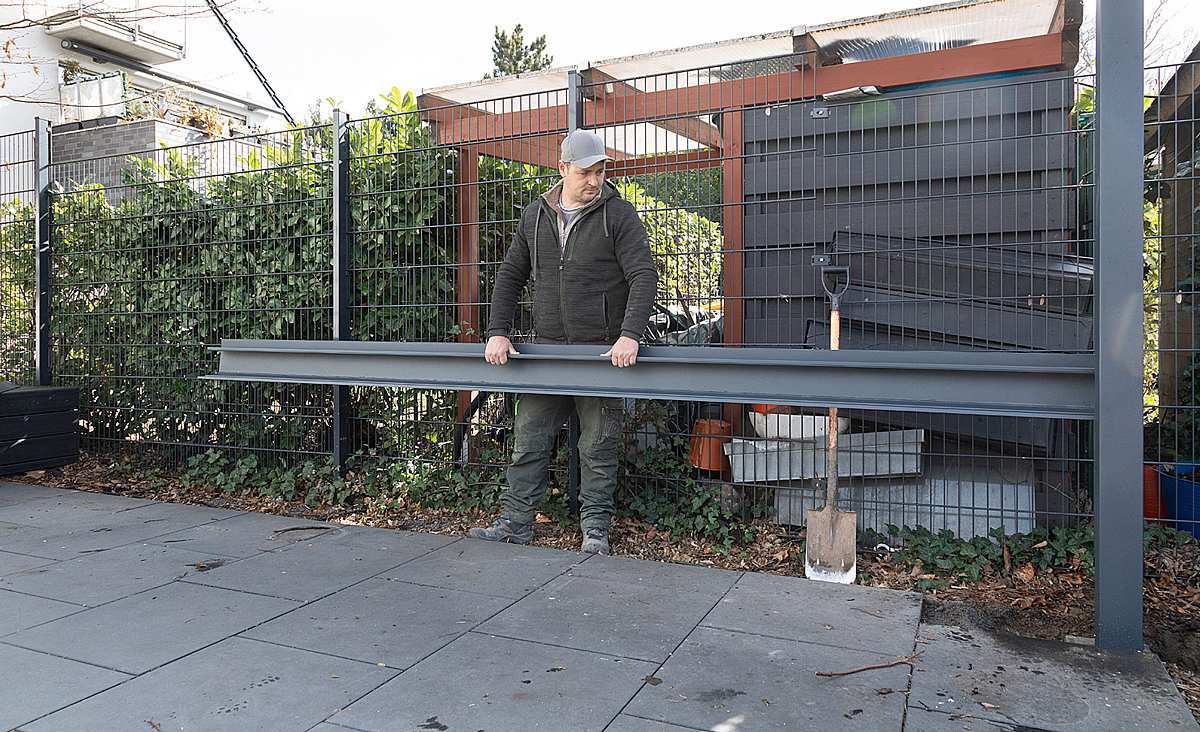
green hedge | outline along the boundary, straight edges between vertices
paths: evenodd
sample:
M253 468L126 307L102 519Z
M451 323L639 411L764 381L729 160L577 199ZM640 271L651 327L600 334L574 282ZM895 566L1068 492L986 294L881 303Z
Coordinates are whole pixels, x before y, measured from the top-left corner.
M69 191L56 197L53 214L53 330L56 382L81 386L86 435L99 440L175 446L186 452L215 445L267 450L279 455L328 452L332 393L325 387L199 381L196 377L216 371L216 357L205 349L225 338L331 338L332 133L327 126L274 134L257 151L244 144L238 172L205 169L223 157L229 141L161 151L153 158L129 157L122 188L109 190L88 181L64 181ZM351 122L352 337L375 340L451 341L459 337L455 323L455 150L435 145L409 94L392 100L387 117ZM622 193L642 209L667 293L706 299L718 295L721 232L716 224L688 211L668 208L633 182L620 182ZM454 392L353 389L358 443L387 453L445 458L454 402ZM483 262L498 262L512 235L518 208L554 183L556 172L483 157L480 163L480 249ZM32 282L32 212L12 204L1 213L0 250L0 282ZM6 345L0 366L7 373L30 361L32 291L24 286L0 289L0 315ZM481 266L481 297L488 299L496 266ZM397 420L421 422L421 429L398 429Z

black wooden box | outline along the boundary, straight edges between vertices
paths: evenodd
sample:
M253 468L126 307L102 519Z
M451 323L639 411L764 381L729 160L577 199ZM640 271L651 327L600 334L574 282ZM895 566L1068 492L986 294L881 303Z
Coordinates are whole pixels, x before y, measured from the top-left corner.
M78 388L58 387L18 386L0 381L0 475L16 474L30 470L58 467L78 461L80 440L78 423L79 407L79 392Z

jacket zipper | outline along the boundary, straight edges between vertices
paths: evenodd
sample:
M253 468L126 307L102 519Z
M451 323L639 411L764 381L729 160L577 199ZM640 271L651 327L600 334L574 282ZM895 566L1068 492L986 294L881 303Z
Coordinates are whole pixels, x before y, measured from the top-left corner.
M560 301L560 315L563 327L564 337L569 345L571 340L567 325L567 318L565 290L563 283L565 272L566 250L570 232L568 230L565 240L560 243L559 287Z
M607 296L607 292L602 292L602 313L604 324L604 338L606 341L610 339L609 318L609 304Z
M559 284L560 304L560 316L562 321L564 336L567 343L571 344L571 338L567 327L566 294L563 285L563 279L565 271L565 263L568 258L568 250L570 239L570 235L583 218L601 206L606 205L606 201L601 201L599 206L590 207L586 210L581 212L566 228L565 239L560 244ZM554 211L555 223L557 224L558 214ZM559 228L556 224L555 229L557 240ZM607 316L606 318L606 338L607 336ZM604 195L602 190L599 195Z

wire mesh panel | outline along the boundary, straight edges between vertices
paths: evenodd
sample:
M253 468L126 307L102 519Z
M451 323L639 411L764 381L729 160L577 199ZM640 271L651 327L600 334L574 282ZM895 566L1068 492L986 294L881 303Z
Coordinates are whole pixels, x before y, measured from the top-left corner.
M1200 317L1198 313L1200 286L1200 195L1197 184L1200 161L1200 137L1198 91L1200 87L1200 62L1148 68L1148 91L1145 134L1145 268L1144 273L1146 326L1145 401L1147 477L1147 517L1168 519L1165 525L1200 536L1200 429L1200 393L1196 384L1200 352Z
M841 349L1091 352L1092 283L1089 142L1092 80L1058 72L919 85L887 93L867 84L848 85L854 65L827 69L809 51L775 58L619 80L596 68L585 71L584 118L617 152L612 175L630 171L681 210L713 220L720 256L713 270L694 266L710 260L693 227L675 223L670 250L656 251L661 271L689 271L691 288L668 285L659 304L696 322L709 302L720 316L713 343L827 350L831 345L829 288L839 292ZM884 532L889 525L951 530L964 537L1074 521L1091 513L1089 430L1077 421L916 412L841 411L838 467L844 506L859 511L861 527ZM642 457L674 443L677 463L732 508L802 526L805 510L822 506L829 418L822 412L763 404L750 407L667 409L670 419L631 421ZM704 460L704 444L723 443L728 462ZM716 271L715 288L706 289L699 271ZM643 205L644 220L656 213Z
M457 103L432 95L406 100L407 107L382 116L349 121L352 276L357 297L351 306L351 336L356 339L389 341L476 342L483 340L496 273L513 237L521 210L557 181L558 145L567 122L560 112L566 101L566 89L551 89L537 93ZM498 470L505 460L506 399L462 392L362 388L353 390L352 451L403 458L416 472L452 485L444 470L469 464L474 479L499 484ZM529 299L524 298L516 318L514 339L533 337ZM539 134L513 133L495 121L524 117L528 128L545 125ZM496 439L467 439L467 433L490 434Z
M329 450L330 389L298 385L198 381L216 369L217 357L205 349L227 338L329 339L331 332L331 129L317 127L55 164L51 176L64 189L55 199L53 215L53 338L55 375L60 384L80 386L85 443L96 449L135 443L180 456L211 446L251 449L273 459L325 453Z
M0 136L0 380L24 384L33 383L35 379L36 212L35 151L35 136L33 130Z

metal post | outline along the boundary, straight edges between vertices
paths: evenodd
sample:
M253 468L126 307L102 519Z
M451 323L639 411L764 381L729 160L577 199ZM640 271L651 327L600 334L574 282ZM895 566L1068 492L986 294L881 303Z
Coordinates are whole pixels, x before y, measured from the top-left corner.
M334 136L333 155L332 222L333 242L333 300L333 340L349 340L350 322L349 308L350 302L350 243L349 174L350 152L346 115L338 109L333 109ZM333 417L332 458L339 468L344 468L348 462L350 451L349 429L350 399L348 386L335 386L333 393Z
M578 414L574 412L570 416L568 425L569 435L568 468L568 510L571 515L577 515L579 511L579 491L581 479L578 442L581 430ZM568 70L567 107L568 132L572 132L582 127L583 115L581 88L581 75L579 70Z
M568 83L567 94L568 132L574 131L583 125L581 86L581 73L577 70L572 69L567 72L567 79Z
M51 245L52 199L50 190L51 164L51 132L49 120L35 117L34 141L35 197L36 292L35 303L35 363L37 385L49 386L52 380L51 359Z
M572 516L578 516L580 512L579 490L581 478L580 454L578 447L581 431L580 424L577 414L573 413L569 420L568 481L568 513Z
M1096 146L1096 244L1095 331L1097 406L1095 426L1096 598L1096 630L1098 647L1123 651L1143 650L1142 580L1143 572L1142 439L1143 298L1142 283L1143 257L1143 3L1126 0L1099 0L1097 15Z

